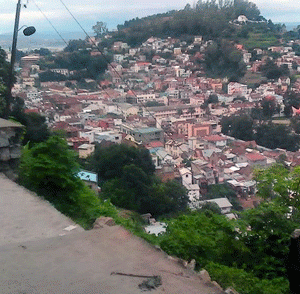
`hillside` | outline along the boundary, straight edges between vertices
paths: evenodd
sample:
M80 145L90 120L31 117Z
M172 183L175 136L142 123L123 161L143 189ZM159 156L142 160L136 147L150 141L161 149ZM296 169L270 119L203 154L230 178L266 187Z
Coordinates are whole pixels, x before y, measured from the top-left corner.
M118 39L127 43L132 46L136 45L141 43L151 36L162 37L174 37L189 40L191 36L200 35L206 40L211 39L224 38L245 44L247 49L251 49L256 46L264 48L271 45L275 45L283 27L282 25L274 25L271 20L267 21L261 14L257 6L253 3L245 0L233 1L224 1L220 0L217 4L216 1L198 1L194 8L187 4L184 9L177 11L171 11L166 13L149 16L141 19L137 18L127 21L122 25L118 25L118 32L114 34L113 39Z

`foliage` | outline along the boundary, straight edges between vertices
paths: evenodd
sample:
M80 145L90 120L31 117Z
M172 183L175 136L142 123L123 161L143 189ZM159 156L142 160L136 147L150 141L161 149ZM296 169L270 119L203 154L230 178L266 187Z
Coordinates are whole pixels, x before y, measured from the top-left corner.
M0 117L8 117L7 108L8 99L9 91L9 81L10 65L6 60L6 54L4 50L0 47Z
M242 209L237 199L237 194L226 182L225 184L221 184L209 185L208 188L208 193L203 196L207 199L213 199L225 197L230 201L233 206L233 209L236 210L242 210Z
M122 25L118 25L118 33L113 37L117 40L122 40L133 46L143 41L152 36L163 37L181 37L189 41L191 36L200 35L206 39L227 38L234 38L238 32L239 28L230 23L234 20L241 14L246 16L251 20L262 20L260 12L255 4L244 0L236 1L219 1L219 5L214 1L203 1L199 0L193 8L188 4L184 9L177 11L171 11L166 13L149 16L141 19L137 18L127 21ZM265 32L271 29L265 24L261 24Z
M97 21L97 22L92 28L94 31L97 38L99 38L106 34L108 32L107 25L107 24L101 21Z
M294 117L290 119L291 127L295 133L300 134L300 120L298 116Z
M283 165L274 165L269 168L265 170L257 170L255 175L258 182L258 195L266 199L275 199L285 206L291 206L295 209L300 210L300 190L299 186L300 178L300 167L298 166L291 170L286 169Z
M143 148L137 148L123 144L119 145L116 144L108 148L97 145L94 154L88 159L87 168L91 169L98 173L99 179L102 184L102 197L106 199L110 199L113 204L119 207L136 211L142 213L150 213L156 216L185 210L188 202L187 191L182 185L174 181L163 183L153 176L155 169L150 156L149 151Z
M267 59L264 65L262 65L260 69L263 75L269 79L271 79L275 80L283 76L289 75L289 70L285 67L278 67L273 60L269 59Z
M242 60L242 54L228 41L223 40L221 41L212 43L207 49L205 55L205 64L206 72L209 76L216 77L227 77L229 80L236 81L240 78L243 77L246 71L246 66Z
M79 166L75 161L76 156L68 147L67 143L61 138L57 136L52 136L45 142L39 143L30 148L27 144L24 148L20 165L20 181L24 186L49 200L55 207L63 213L69 216L85 227L87 227L101 214L100 205L100 201L93 191L91 190L76 176L79 170Z
M290 151L297 151L299 148L299 136L292 133L291 132L290 128L284 125L278 125L270 123L262 124L255 127L256 132L254 138L257 144L271 149L281 148Z
M289 107L293 107L298 109L300 106L300 97L299 93L297 93L293 91L287 91L284 96L284 102L285 106Z
M188 202L187 192L183 186L173 180L166 183L162 183L158 181L152 182L152 179L148 176L139 168L134 165L130 165L128 166L124 166L124 171L122 177L110 180L104 183L102 187L102 197L106 199L110 199L113 204L119 207L136 211L140 213L150 213L155 216L165 215L185 210Z
M228 135L241 140L248 141L255 140L258 145L266 147L272 149L280 148L285 149L289 151L295 151L299 149L299 137L297 134L293 134L288 126L282 125L277 125L270 122L266 123L261 123L261 119L264 118L262 111L258 108L254 108L251 114L252 118L249 116L244 114L240 115L235 115L228 117L223 117L221 120L221 129L223 134ZM259 119L259 124L254 123L253 119ZM269 114L268 113L265 109L265 114Z
M226 184L221 184L209 185L208 188L208 192L205 196L206 199L212 199L224 197L230 198L232 197L236 197L237 195L235 191L227 184L225 183Z
M224 288L231 286L241 294L270 294L268 293L277 294L285 294L289 293L289 284L287 279L282 278L278 278L271 280L263 279L261 280L252 274L245 271L245 270L218 264L211 262L204 267L209 273L214 281L215 280Z
M287 217L289 212L289 207L285 205L281 205L276 201L274 202L266 202L261 204L255 209L246 210L241 214L241 218L251 229L244 233L242 239L244 243L251 252L250 257L251 255L253 261L245 266L248 271L252 271L257 277L271 279L278 277L286 277L286 272L285 263L289 250L290 235L298 225L297 223Z
M3 84L0 83L0 117L4 117L5 116L6 104L7 103L6 100L6 96L8 95L7 91L7 87Z
M11 116L26 127L23 139L23 146L29 142L30 146L35 143L39 143L47 140L50 135L50 132L46 123L45 117L39 114L35 113L30 113L28 114L24 113L24 100L16 96L12 102L12 107Z
M162 106L166 106L164 105L166 104L155 101L147 101L145 105L147 107L151 107Z
M215 104L219 102L218 97L218 95L216 94L210 94L207 100L206 101L207 104Z
M249 141L253 140L253 121L249 116L245 115L241 115L237 116L223 117L221 120L222 133L245 141Z
M41 48L39 49L35 49L33 52L40 55L41 56L45 56L52 55L51 51L47 48Z
M95 79L107 69L107 62L112 60L111 56L91 56L89 50L84 50L76 51L74 48L74 51L70 51L70 53L66 54L60 54L55 57L53 61L56 67L69 69L69 71L76 71L80 73L76 75L70 76L70 79L76 79L78 80L82 78L90 78Z
M277 108L276 102L273 100L271 100L263 99L261 103L262 111L262 113L264 117L269 119L276 113L278 109Z
M243 262L244 247L241 241L236 238L238 234L233 223L224 216L215 214L211 211L207 210L197 211L188 214L182 215L175 219L168 221L167 232L161 237L160 244L161 248L171 255L174 255L189 261L195 259L198 266L203 267L210 261L219 262L230 266L237 260L240 258L240 262Z
M78 39L80 40L71 40L69 41L67 46L64 49L65 52L74 52L84 49L86 49L87 45L87 44L84 40Z
M66 81L67 79L68 78L64 75L56 72L54 72L50 70L46 70L48 71L40 72L39 74L39 78L40 82L55 81Z
M46 121L45 117L40 115L36 113L30 113L25 116L26 122L25 120L26 131L24 135L23 144L24 145L30 142L30 144L37 143L39 143L47 140L50 135L50 132L46 123Z
M155 168L148 150L144 148L137 148L123 144L116 144L109 147L101 147L100 145L96 145L95 151L92 156L88 158L88 162L87 167L92 170L98 173L99 178L100 182L116 178L121 178L123 174L125 166L133 164L141 169L145 174L149 176L153 175Z

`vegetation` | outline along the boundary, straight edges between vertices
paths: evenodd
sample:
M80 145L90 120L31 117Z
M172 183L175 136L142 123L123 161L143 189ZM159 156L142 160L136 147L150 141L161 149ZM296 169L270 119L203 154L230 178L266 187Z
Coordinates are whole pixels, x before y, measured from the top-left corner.
M255 140L257 144L271 149L282 148L291 151L295 151L299 149L299 145L300 139L298 135L291 132L291 128L287 126L283 125L277 125L267 121L263 123L255 123L253 119L248 115L241 115L237 116L223 117L221 121L222 133L233 137L239 139L247 141ZM270 116L266 109L265 112L266 117L263 117L262 113L255 113L255 118L258 119L262 117L267 120Z
M98 79L105 71L107 69L108 61L111 62L112 60L111 56L91 56L90 51L91 50L87 50L87 43L82 40L71 40L66 48L62 54L57 54L55 57L51 56L46 56L45 59L40 62L41 69L46 71L40 74L40 81L63 81L69 79L71 80L74 79L79 81L85 78ZM49 71L53 68L62 68L67 69L72 72L69 77L56 73Z
M289 70L287 66L284 66L278 67L273 60L269 59L267 59L265 63L261 67L261 69L260 69L263 75L269 79L275 80L281 77L282 76L288 76L290 75Z
M256 208L240 212L238 220L229 220L213 208L206 207L188 214L181 215L175 219L169 220L166 234L158 237L158 243L167 252L189 261L195 259L197 268L206 268L214 280L218 281L223 287L233 286L240 293L289 293L289 284L287 279L286 262L289 249L290 235L299 223L299 209L298 196L300 192L298 184L299 178L299 168L289 171L281 166L275 166L267 170L258 170L256 178L259 182L259 194L266 200ZM290 206L294 208L290 215ZM293 197L288 196L293 192Z
M77 222L84 227L89 227L97 217L101 214L99 198L76 176L79 171L79 166L76 162L75 155L69 148L65 140L57 136L51 136L47 141L36 144L30 148L28 144L24 147L20 165L20 180L21 184L43 197L52 203L58 210L74 219Z
M85 167L98 173L99 179L102 189L101 196L106 199L110 199L113 204L119 207L136 211L140 213L150 213L155 216L170 214L185 210L188 202L187 191L182 185L175 181L171 181L163 183L154 176L155 168L148 150L141 148L136 148L122 144L117 146L117 144L109 147L103 147L97 146L93 155L87 159Z
M227 77L231 81L237 81L244 76L246 70L246 66L242 60L242 54L235 48L233 44L227 41L221 40L223 41L214 42L207 48L205 56L205 69L208 76L215 77Z
M194 35L201 35L205 37L214 39L219 37L226 38L238 32L237 28L229 22L236 20L239 15L244 15L251 20L261 20L260 12L254 3L242 0L238 1L219 1L219 4L215 1L203 1L199 0L193 9L188 3L183 10L175 11L171 11L167 13L155 15L140 19L136 18L126 22L122 25L118 26L118 32L115 37L133 46L145 40L153 35L160 37L176 37Z

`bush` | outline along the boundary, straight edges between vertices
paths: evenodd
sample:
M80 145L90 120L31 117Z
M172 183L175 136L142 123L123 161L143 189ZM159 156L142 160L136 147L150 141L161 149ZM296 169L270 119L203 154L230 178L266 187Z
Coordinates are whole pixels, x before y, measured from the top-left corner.
M204 267L209 273L214 281L215 280L224 288L231 286L235 288L240 294L282 294L289 293L289 284L287 279L283 278L278 278L271 280L263 279L261 280L250 273L248 273L242 269L233 268L222 265L215 263L211 262Z

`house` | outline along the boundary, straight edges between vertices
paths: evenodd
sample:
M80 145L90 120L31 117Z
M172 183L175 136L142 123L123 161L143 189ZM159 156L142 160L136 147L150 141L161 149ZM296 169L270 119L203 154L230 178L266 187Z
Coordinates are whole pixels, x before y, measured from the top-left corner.
M88 144L87 143L80 145L78 148L79 154L79 158L86 158L91 155L94 151L95 149L95 145L91 144Z
M77 175L80 179L86 183L90 188L96 192L100 191L99 190L98 185L98 177L97 173L92 172L83 170L81 170Z
M248 90L247 85L242 84L235 82L230 82L228 85L228 94L231 95L242 96L246 96L248 94Z
M189 185L187 189L188 189L188 195L190 202L200 201L199 200L201 196L200 193L200 188L198 184L192 184L190 185Z
M213 146L211 147L224 148L227 144L227 137L218 135L210 135L212 136L207 136L203 138L206 141L210 144Z
M126 124L124 123L120 125L120 129L123 133L132 135L134 137L135 141L139 142L141 141L145 144L146 144L153 141L159 141L163 142L163 130L158 128L153 127L149 127L142 125Z
M177 158L181 156L183 152L188 152L189 148L188 149L188 144L184 142L177 142L174 140L168 140L165 145L165 149L175 158Z
M182 168L178 170L180 171L179 172L182 180L182 184L188 189L189 189L189 186L192 185L193 180L192 179L192 172L187 168Z
M246 153L245 155L250 166L255 166L259 165L262 166L266 166L267 164L267 158L261 154L259 153L254 152L250 153Z
M216 203L219 207L221 211L222 214L229 214L231 211L232 205L226 197L222 198L219 198L207 200L204 202Z
M106 141L111 142L117 144L121 144L122 140L122 134L116 131L107 131L103 132L99 131L101 132L95 132L94 138L95 140L95 142L100 143L103 141Z

